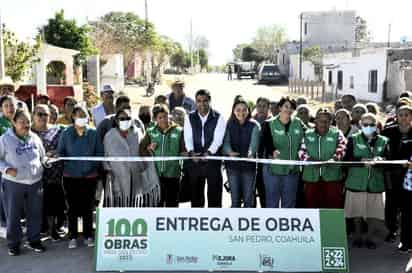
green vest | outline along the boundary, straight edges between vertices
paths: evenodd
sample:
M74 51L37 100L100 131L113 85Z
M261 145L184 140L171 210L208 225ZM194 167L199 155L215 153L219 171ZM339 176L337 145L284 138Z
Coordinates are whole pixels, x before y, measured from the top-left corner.
M300 119L295 117L291 119L289 129L287 133L285 131L285 126L279 121L279 116L275 116L269 121L269 125L275 150L279 151L280 154L278 155L277 159L288 160L298 160L298 153L304 133L304 128ZM299 173L299 167L294 165L274 165L272 164L270 168L273 175L287 175L291 173Z
M0 117L0 135L3 135L8 129L12 127L12 123L5 117L4 116Z
M384 172L382 167L350 167L348 173L346 181L346 188L352 191L377 193L385 192L384 181ZM388 140L386 137L378 135L378 139L376 140L375 147L372 149L369 147L367 142L360 131L352 136L353 140L353 153L355 158L367 158L382 157L384 153Z
M180 149L182 133L182 128L177 126L170 127L168 131L164 133L156 126L150 128L147 132L150 137L151 143L155 143L157 144L156 148L154 152L154 156L180 156ZM181 166L180 161L176 160L177 161L156 161L155 164L158 176L163 177L173 178L180 177L181 173Z
M331 127L325 136L319 136L315 131L315 129L309 129L306 133L304 139L308 155L313 159L317 161L326 161L332 159L333 155L335 154L338 143L339 134L339 130L335 127ZM341 166L327 165L322 166L305 166L303 170L303 180L306 182L317 182L321 180L326 181L338 181L342 179Z

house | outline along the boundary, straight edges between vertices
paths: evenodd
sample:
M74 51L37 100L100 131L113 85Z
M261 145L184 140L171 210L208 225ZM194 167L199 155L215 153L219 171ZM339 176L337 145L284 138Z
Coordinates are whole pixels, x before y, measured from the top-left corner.
M124 63L122 54L112 54L108 55L104 55L101 57L104 61L101 67L100 72L100 86L103 86L109 84L117 91L122 91L124 88Z
M342 52L325 54L322 61L323 65L323 79L328 87L339 97L344 94L351 94L360 100L382 103L396 100L401 92L408 89L412 90L412 48L388 48L384 47L376 48L373 47L355 50L349 52Z
M301 13L302 25L302 51L308 48L318 46L324 54L328 53L350 51L356 46L356 35L357 15L354 10L332 10L330 11L314 11ZM277 63L280 67L281 73L289 78L300 79L300 41L293 41L285 44L278 52ZM320 80L321 76L320 69L316 67L310 62L302 59L302 79L311 81Z
M355 47L356 36L355 33L357 12L353 10L332 10L330 11L324 11L304 12L301 14L302 18L302 37L306 47L319 46L323 49L330 48L351 48Z

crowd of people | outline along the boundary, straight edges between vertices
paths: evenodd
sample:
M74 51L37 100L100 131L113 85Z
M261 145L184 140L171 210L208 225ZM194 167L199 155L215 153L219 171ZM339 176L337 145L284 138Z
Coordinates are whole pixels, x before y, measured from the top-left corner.
M132 111L129 96L116 94L110 84L101 90L102 103L89 110L73 97L65 97L62 112L44 95L38 97L32 110L16 99L13 83L0 83L0 173L0 224L5 232L10 256L19 255L23 237L22 226L26 229L27 247L42 253L45 249L40 239L44 234L54 241L62 240L64 227L68 229L68 248L75 249L79 243L78 220L82 218L82 234L85 246L94 247L93 211L98 204L107 207L178 207L180 202L190 201L192 207L221 207L223 188L230 192L232 207L295 208L343 208L354 247L377 248L376 230L384 220L389 233L384 240L394 243L400 230L400 252L412 251L412 204L408 199L412 194L412 164L398 165L378 164L382 160L410 160L412 153L412 101L408 92L402 93L393 112L385 115L375 103L361 104L351 95L345 95L335 102L333 109L322 107L313 112L304 98L294 99L284 96L277 102L261 96L254 107L240 95L235 98L230 116L226 120L221 113L212 107L212 98L209 90L199 89L193 99L185 95L183 81L173 82L171 94L156 96L154 106L142 105L137 116ZM324 161L323 165L279 164L264 164L251 161L211 160L206 156L225 156L229 158L258 158L300 161ZM154 157L153 161L132 162L80 160L50 161L58 157ZM161 160L170 156L187 156L190 160ZM344 161L351 161L351 165L336 164ZM225 172L228 181L224 183Z

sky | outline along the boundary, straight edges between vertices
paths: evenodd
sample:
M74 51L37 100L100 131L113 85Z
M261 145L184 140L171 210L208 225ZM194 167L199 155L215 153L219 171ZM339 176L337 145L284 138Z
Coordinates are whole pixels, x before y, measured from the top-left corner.
M393 0L389 1L363 0L291 0L283 1L271 0L147 0L149 20L153 22L160 34L169 36L180 42L187 47L190 30L190 21L192 21L193 35L204 35L209 41L209 63L213 65L222 64L233 59L232 50L238 43L250 43L256 31L260 26L279 24L285 27L290 40L299 40L299 13L307 11L348 10L354 10L367 21L369 29L372 34L373 41L385 43L388 39L388 27L391 23L391 41L400 41L401 36L406 36L412 42L412 25L411 20L412 0ZM64 9L66 18L76 19L81 25L90 20L94 20L110 11L132 11L144 18L144 0L4 0L0 0L0 10L4 23L22 39L30 39L35 36L38 27L47 23L47 19L53 16L56 11Z

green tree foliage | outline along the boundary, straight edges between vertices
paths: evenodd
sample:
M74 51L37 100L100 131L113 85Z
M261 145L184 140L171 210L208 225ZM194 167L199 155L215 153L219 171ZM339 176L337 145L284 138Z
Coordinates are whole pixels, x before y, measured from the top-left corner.
M94 54L97 52L93 45L91 40L88 35L90 29L86 26L78 26L75 20L71 20L65 19L64 14L64 9L55 14L55 17L48 20L48 24L42 27L39 31L45 41L49 44L65 48L72 49L80 51L80 55L76 57L76 62L78 65L80 61L85 60L86 56Z
M179 69L183 69L185 66L186 62L185 53L180 44L178 44L178 47L175 53L171 55L170 60L171 65ZM190 65L190 60L189 62L189 67Z
M265 60L270 60L268 61L274 62L276 57L277 51L287 40L287 36L286 29L282 26L274 24L276 25L265 26L258 28L252 43L251 46L257 50L261 56L263 56Z
M261 55L259 53L256 49L250 46L245 46L242 51L241 60L247 62L253 61L257 63L259 63L263 61L264 59L265 58Z
M208 57L207 53L205 49L201 48L199 51L199 63L201 67L201 69L207 69L208 65Z
M134 54L138 52L143 52L156 47L159 48L159 44L161 40L156 32L154 25L150 22L148 22L131 12L109 12L94 22L90 22L91 27L92 29L91 36L96 46L103 55L108 54L123 53L126 67L134 58Z
M33 46L26 42L19 41L16 36L13 32L9 30L3 25L4 52L5 60L5 65L6 75L10 76L13 81L17 82L23 79L23 78L33 64L38 61L35 57L37 53L40 46L39 40L36 40L36 42Z
M316 63L320 63L322 55L322 52L320 46L312 46L314 47L305 48L302 53L304 60L312 62L314 64Z
M169 37L165 36L160 36L156 38L155 43L152 49L153 50L152 61L152 78L157 78L160 74L160 69L165 63L166 62L168 57L172 56L181 49L181 48L180 44L174 41Z

